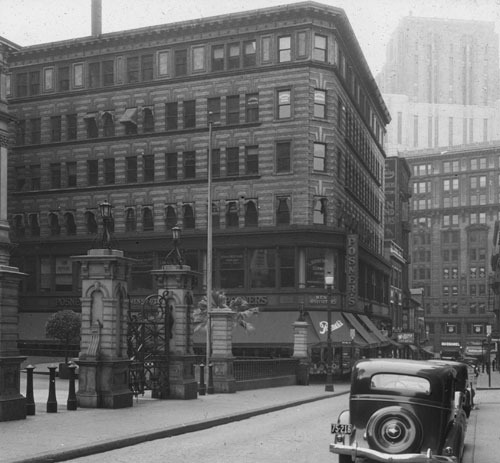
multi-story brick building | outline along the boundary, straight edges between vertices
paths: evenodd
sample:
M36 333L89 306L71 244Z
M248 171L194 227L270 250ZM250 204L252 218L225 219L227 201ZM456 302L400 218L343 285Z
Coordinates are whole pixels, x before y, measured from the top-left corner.
M412 170L413 195L412 200L412 286L424 288L425 319L435 352L441 352L447 355L482 355L482 342L486 337L488 325L497 332L498 320L498 302L492 290L494 271L491 266L491 257L499 251L494 243L495 225L500 218L500 144L487 144L454 148L443 151L416 151L405 156Z
M349 326L356 329L355 345L363 347L380 345L377 330L363 312L369 304L375 323L388 317L390 266L383 256L384 166L383 137L390 117L343 10L311 2L102 35L98 21L89 37L22 48L10 57L10 111L16 122L10 157L10 216L16 248L15 261L29 276L24 284L21 311L21 337L26 340L44 339L43 326L49 313L65 308L79 309L79 271L69 256L81 254L91 247L100 229L97 205L105 199L114 206L114 244L136 260L131 281L132 307L155 289L149 271L160 266L171 245L170 230L177 223L181 228L186 262L203 275L206 266L207 214L209 207L213 218L213 283L231 296L243 296L263 310L257 323L272 326L272 337L262 342L271 348L291 345L291 326L301 306L308 312L312 326L311 341L325 339L319 328L327 306L323 279L329 271L336 277L332 306L340 322L333 338L337 346L349 341ZM207 207L207 156L210 142L212 147L213 202ZM345 267L347 238L355 265ZM204 277L199 276L198 291L203 294ZM211 142L209 138L209 116L214 124Z

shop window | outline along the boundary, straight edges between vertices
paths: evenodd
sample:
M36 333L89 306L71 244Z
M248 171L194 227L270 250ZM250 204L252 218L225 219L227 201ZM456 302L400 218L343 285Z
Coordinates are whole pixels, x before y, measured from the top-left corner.
M55 260L55 291L60 291L65 292L73 290L73 264L71 259L67 257L57 257Z
M103 136L106 137L111 137L115 135L115 128L113 116L110 112L105 112L102 116L103 126Z
M239 227L239 223L238 204L236 201L231 201L226 204L225 224L226 228L235 228Z
M295 287L295 271L296 267L295 262L295 250L292 248L279 248L279 283L281 288L291 287Z
M85 220L87 232L89 234L97 234L98 230L98 226L95 215L94 213L90 211L86 211L85 214Z
M56 236L60 235L60 229L59 218L57 214L55 213L50 213L48 217L49 227L51 236Z
M290 197L278 197L277 200L277 214L276 219L277 225L290 225Z
M189 204L184 204L182 208L183 214L183 228L186 229L194 229L195 227L195 219L193 206Z
M165 219L166 227L169 230L176 226L177 224L177 215L175 206L170 205L166 207L165 215Z
M137 227L135 209L131 207L126 209L125 218L125 231L128 232L135 232Z
M243 252L235 250L220 251L219 259L220 287L225 289L242 288L244 287L244 261Z
M75 221L74 216L73 214L68 212L69 213L65 213L64 218L64 222L66 230L66 234L69 235L76 235L76 225Z
M154 221L152 208L148 207L144 207L142 211L142 219L143 231L153 231L154 229Z
M250 251L249 262L250 288L276 288L276 249L255 249Z
M245 227L254 227L258 226L258 209L254 200L248 200L245 204Z

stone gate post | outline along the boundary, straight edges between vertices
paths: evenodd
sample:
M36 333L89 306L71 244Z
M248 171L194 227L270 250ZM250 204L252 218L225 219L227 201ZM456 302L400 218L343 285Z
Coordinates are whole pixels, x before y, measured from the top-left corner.
M152 270L152 274L156 279L158 286L158 295L167 299L167 308L172 317L170 347L168 355L169 371L169 382L167 391L161 391L161 397L172 399L196 399L198 395L198 386L194 373L196 358L193 351L193 326L191 322L194 301L192 292L193 280L197 273L191 270L190 266L179 264L164 264L160 269Z
M212 350L211 361L213 365L213 376L214 392L221 393L231 393L236 392L236 381L234 375L234 368L232 348L233 317L235 312L228 308L218 308L210 311L210 317L212 324L211 330L212 338Z
M125 258L122 250L108 249L91 249L85 256L73 256L72 259L81 263L82 295L81 299L82 315L81 342L78 362L79 366L79 388L77 394L77 399L80 407L97 408L122 408L132 406L133 395L128 384L128 372L130 362L127 355L127 317L128 281L133 259Z

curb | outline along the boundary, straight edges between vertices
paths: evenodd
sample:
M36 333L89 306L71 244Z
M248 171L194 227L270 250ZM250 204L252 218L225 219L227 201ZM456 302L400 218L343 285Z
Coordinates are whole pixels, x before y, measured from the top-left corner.
M119 449L143 443L154 440L161 439L203 430L222 425L251 418L257 416L282 410L288 408L321 400L337 397L349 393L349 389L347 391L323 395L294 401L278 405L256 409L246 412L242 412L208 420L195 422L183 425L176 425L169 428L153 430L108 440L104 442L70 448L52 452L48 452L21 459L17 459L5 461L4 463L25 463L60 462Z

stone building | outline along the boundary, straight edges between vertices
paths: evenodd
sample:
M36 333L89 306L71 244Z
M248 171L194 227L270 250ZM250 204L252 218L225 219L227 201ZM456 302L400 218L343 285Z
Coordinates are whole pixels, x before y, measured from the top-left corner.
M230 297L242 296L264 312L258 321L262 338L235 340L242 347L291 348L293 324L301 307L308 312L313 330L310 339L320 345L325 336L322 323L326 318L325 275L330 271L335 277L333 308L339 330L333 335L337 348L350 341L349 328L356 322L356 345L362 348L378 347L385 339L375 337L377 322L388 318L390 266L384 256L384 134L390 116L343 10L312 2L303 3L112 33L101 33L99 9L94 12L92 36L20 48L10 57L10 113L14 118L9 166L9 216L17 248L13 259L29 276L24 284L20 310L21 339L32 344L44 339L43 326L49 314L64 308L79 310L79 267L69 259L90 249L101 227L97 204L107 199L114 207L114 244L136 261L129 290L131 308L140 306L140 301L155 290L150 272L161 264L171 245L171 227L181 226L184 261L203 276L206 268L207 219L209 210L213 219L213 287L225 289ZM207 205L208 147L212 146L212 204ZM203 294L205 279L200 275L197 292ZM346 248L355 263L346 268ZM351 322L339 312L343 308L353 316ZM367 306L375 325L365 316ZM209 122L214 130L209 140Z

